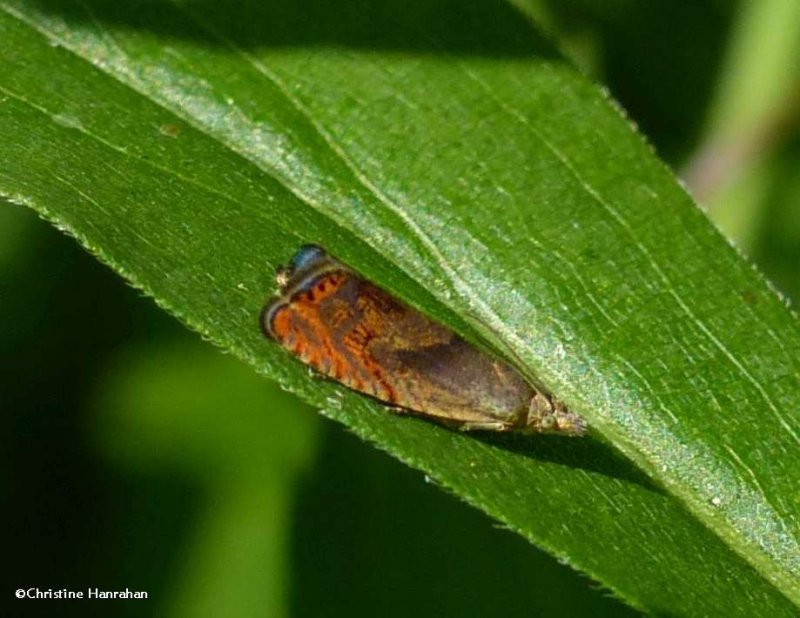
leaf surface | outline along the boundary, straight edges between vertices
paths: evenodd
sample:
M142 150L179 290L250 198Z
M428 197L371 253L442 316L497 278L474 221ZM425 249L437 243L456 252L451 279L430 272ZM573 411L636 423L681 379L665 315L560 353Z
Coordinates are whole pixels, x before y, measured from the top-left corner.
M634 606L655 613L706 615L792 615L800 601L799 493L796 461L800 461L800 335L796 320L757 272L725 242L605 94L557 55L510 6L488 2L478 8L455 2L309 3L303 8L268 2L7 2L0 12L0 197L34 207L199 332L479 508L606 585ZM475 341L485 342L586 417L593 430L587 439L461 435L418 420L389 415L384 408L333 383L311 379L303 366L260 336L258 311L274 289L274 269L306 242L319 243L360 272Z

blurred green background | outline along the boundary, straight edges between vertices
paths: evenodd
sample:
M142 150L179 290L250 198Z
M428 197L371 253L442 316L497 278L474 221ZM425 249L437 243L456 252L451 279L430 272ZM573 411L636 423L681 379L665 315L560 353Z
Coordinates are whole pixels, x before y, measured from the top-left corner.
M0 212L0 339L3 366L1 394L8 464L3 482L12 577L6 594L19 587L147 590L149 601L27 603L14 608L48 615L159 616L528 616L635 615L586 577L579 575L368 445L189 332L67 238L22 208L3 205ZM793 0L738 2L596 0L516 1L535 18L584 70L607 86L663 157L681 174L718 224L790 299L800 298L800 111L800 4Z

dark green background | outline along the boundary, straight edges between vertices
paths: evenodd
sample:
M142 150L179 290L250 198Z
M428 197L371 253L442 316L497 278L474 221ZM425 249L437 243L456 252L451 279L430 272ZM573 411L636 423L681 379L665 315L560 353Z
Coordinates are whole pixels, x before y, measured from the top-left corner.
M136 589L149 591L149 601L32 601L12 603L13 615L38 612L44 615L302 616L633 615L604 591L426 481L425 477L395 462L192 335L69 240L22 208L4 206L0 211L0 337L4 378L0 387L8 460L3 488L8 520L6 545L13 576L6 580L5 605L18 587ZM680 170L700 143L738 8L735 3L659 2L641 3L568 0L544 6L547 26L584 67L609 87L666 159ZM791 121L757 163L769 172L768 190L754 203L743 248L790 298L800 298L800 133Z

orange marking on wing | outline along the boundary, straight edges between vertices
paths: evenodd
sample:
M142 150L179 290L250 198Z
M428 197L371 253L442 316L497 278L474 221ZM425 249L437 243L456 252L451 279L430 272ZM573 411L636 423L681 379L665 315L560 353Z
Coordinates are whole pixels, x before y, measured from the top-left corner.
M293 350L296 355L301 356L306 352L307 348L307 342L301 335L297 340L294 346Z
M340 360L338 357L334 357L333 362L333 369L332 374L334 378L338 381L342 381L344 374L344 370Z
M319 367L321 363L320 355L317 350L312 350L308 356L308 363L315 367Z
M360 364L360 369L363 368L370 375L369 366L371 360L365 346L373 336L365 327L363 324L358 324L353 330L345 336L343 342L345 347ZM351 365L350 368L350 378L353 388L370 394L374 394L374 389L369 390L366 383L359 375L360 371ZM368 383L372 386L372 380Z
M398 399L396 391L386 379L377 363L376 364L371 358L368 365L368 369L375 379L378 384L384 389L385 393L384 398L391 403L398 403Z
M368 352L367 345L376 335L370 324L378 326L386 316L374 307L374 299L370 296L358 298L358 302L367 313L367 323L358 323L343 339L343 344L349 355L337 350L333 333L351 314L349 309L343 309L336 312L331 323L323 321L320 311L320 304L324 299L336 294L349 275L344 273L334 272L320 278L312 288L298 291L292 298L289 304L296 317L302 319L303 329L293 329L288 318L280 327L282 331L293 330L297 340L292 351L299 357L307 353L305 361L319 369L323 366L323 359L327 359L327 375L357 390L364 392L374 392L377 397L393 403L397 401L397 394L384 376L380 366ZM359 374L364 370L371 379L366 382Z
M291 322L289 314L289 307L284 305L278 309L272 317L270 328L278 340L282 342L284 340L291 329Z
M363 368L371 378L369 382L376 397L392 403L397 403L398 399L397 392L386 378L380 365L370 353L368 347L371 340L378 336L387 317L386 313L376 306L376 299L370 294L360 295L356 302L357 308L364 313L364 321L358 323L353 328L344 338L343 344L360 362ZM364 381L358 378L359 390L366 391Z
M360 323L349 336L345 338L345 345L360 359L363 364L364 368L373 379L373 384L383 390L382 394L375 395L392 403L397 403L397 393L385 377L379 363L375 359L369 352L367 345L376 335L372 332L364 325Z
M323 356L328 360L329 367L324 373L332 376L341 381L343 377L346 373L339 354L337 354L332 344L330 329L321 319L317 304L298 304L298 311L305 317L305 321L311 329L319 345L314 345L318 355Z

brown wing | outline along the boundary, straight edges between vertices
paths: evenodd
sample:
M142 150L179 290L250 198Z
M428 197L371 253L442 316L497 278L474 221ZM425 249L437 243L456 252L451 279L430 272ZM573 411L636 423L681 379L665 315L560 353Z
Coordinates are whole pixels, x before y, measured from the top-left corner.
M393 298L369 282L360 279L358 283L358 297L362 308L359 320L363 333L378 334L366 338L363 356L373 360L382 370L382 378L393 393L392 403L429 415L461 422L475 422L497 420L514 425L527 409L533 392L517 372L503 362L494 359L463 340L453 332Z

